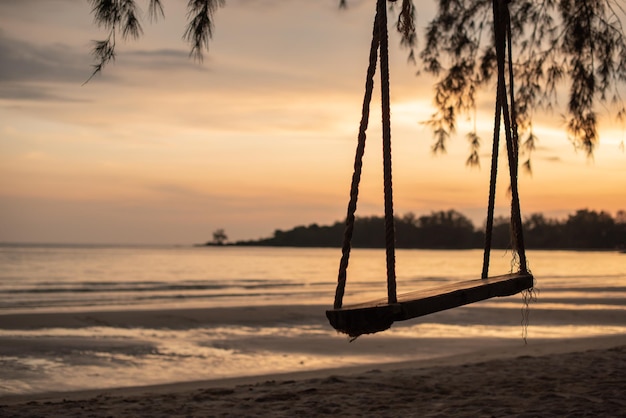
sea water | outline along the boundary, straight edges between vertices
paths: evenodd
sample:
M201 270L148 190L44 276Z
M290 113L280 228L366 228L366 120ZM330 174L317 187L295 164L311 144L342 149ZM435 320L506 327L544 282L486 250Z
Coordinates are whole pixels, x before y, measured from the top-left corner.
M76 328L13 329L8 323L13 314L62 312L158 310L279 305L332 305L340 255L340 249L244 247L33 245L1 245L0 250L0 339L6 343L0 350L0 395L119 386L130 386L281 372L416 358L432 355L415 349L402 351L396 347L421 339L462 342L464 348L481 339L520 339L519 323L504 325L490 321L472 324L433 320L394 328L383 337L336 351L326 350L320 341L346 342L321 320L318 324L251 326L221 324L183 329L95 326ZM536 278L541 310L601 312L614 321L531 325L530 338L551 338L626 333L626 323L620 322L626 308L626 255L615 252L528 251L529 266ZM411 291L479 277L483 258L481 250L396 250L396 272L399 292ZM353 249L349 265L346 304L386 296L386 270L384 249ZM492 251L490 274L505 274L515 268L515 260L507 250ZM491 299L471 306L485 310L520 309L520 297ZM389 344L388 359L365 348L370 343ZM448 355L460 345L446 344Z
M264 304L331 304L341 253L339 249L315 248L137 246L6 245L2 245L0 252L0 313L93 309L187 308L191 307L240 306ZM611 297L623 298L626 290L626 255L613 252L552 251L528 251L529 267L539 281L537 285L565 304L569 300L604 298L604 288L610 288ZM482 250L401 250L396 250L396 273L399 291L411 291L456 281L479 278L483 259ZM385 296L386 267L384 251L376 249L353 249L349 265L347 302ZM492 250L490 276L511 272L514 261L510 252L503 250Z

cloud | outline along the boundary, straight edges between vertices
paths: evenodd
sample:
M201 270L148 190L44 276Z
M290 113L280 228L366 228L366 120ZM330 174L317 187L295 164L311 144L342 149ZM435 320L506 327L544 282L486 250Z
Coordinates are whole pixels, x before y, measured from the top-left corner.
M76 101L57 91L50 85L59 84L76 83L80 80L85 80L88 75L89 69L88 57L82 56L67 45L58 43L37 45L8 36L5 31L0 30L0 54L2 61L0 68L0 98L16 100L71 101Z
M52 89L45 87L22 84L15 84L1 83L0 81L0 98L16 100L41 101L66 102L86 102L86 100L75 99L67 97L54 93Z
M86 59L72 50L68 45L58 44L37 45L7 36L4 31L0 31L0 55L3 61L0 71L0 83L7 83L39 81L61 81L65 82L73 81L86 75Z
M144 49L134 49L130 51L120 51L124 56L130 66L141 68L143 70L152 69L158 72L176 70L189 70L201 72L209 71L207 67L207 62L211 63L211 56L204 57L203 63L195 62L190 56L189 52L183 49L156 49L152 50Z
M80 85L89 78L93 63L89 54L65 44L36 44L9 36L0 29L0 54L2 61L0 68L0 98L19 100L76 101L57 91L67 84ZM136 49L131 51L124 51L126 64L135 69L149 70L157 73L170 72L174 70L190 70L200 72L207 72L207 67L193 62L184 50L167 49L147 50ZM120 83L120 74L107 69L104 70L108 81Z
M6 7L20 7L27 10L37 4L47 4L52 3L55 1L61 3L77 4L82 2L84 0L0 0L0 10Z

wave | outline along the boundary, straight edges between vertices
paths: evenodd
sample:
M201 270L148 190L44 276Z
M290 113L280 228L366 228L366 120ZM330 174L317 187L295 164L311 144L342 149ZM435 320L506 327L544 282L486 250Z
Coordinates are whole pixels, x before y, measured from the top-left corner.
M193 291L212 291L230 289L252 290L259 289L293 288L302 286L301 284L293 283L276 283L266 282L250 283L250 281L241 281L222 284L213 282L209 283L178 283L156 282L101 282L55 283L48 282L44 283L35 283L28 287L1 289L0 294L18 294L67 293L117 292L136 292L140 293L147 292Z

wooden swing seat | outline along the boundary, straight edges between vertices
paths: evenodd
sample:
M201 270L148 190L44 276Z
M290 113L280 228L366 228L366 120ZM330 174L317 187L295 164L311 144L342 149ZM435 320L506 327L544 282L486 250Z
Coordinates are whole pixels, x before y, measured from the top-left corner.
M326 315L330 323L336 330L347 334L353 337L368 333L373 333L389 329L394 321L403 321L495 297L509 296L533 287L534 277L529 273L518 272L484 279L470 280L438 287L398 295L396 303L388 303L386 298L347 306L326 311Z

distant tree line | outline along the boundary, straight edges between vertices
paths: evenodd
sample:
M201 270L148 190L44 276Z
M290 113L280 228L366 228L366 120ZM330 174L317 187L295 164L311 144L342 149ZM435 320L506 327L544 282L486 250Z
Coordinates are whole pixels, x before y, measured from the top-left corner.
M619 211L615 218L603 211L599 212L582 209L562 220L550 219L539 213L533 214L524 220L524 235L527 249L626 249L626 211ZM460 249L483 248L485 236L484 228L476 228L470 219L455 210L437 211L418 217L411 212L395 219L396 248L439 249ZM341 247L345 225L341 221L331 225L325 226L314 224L307 226L298 226L289 230L276 230L271 238L237 242L233 245L307 247ZM373 216L356 219L352 244L356 248L383 248L385 244L385 233L384 218ZM510 225L508 217L499 217L494 220L493 235L493 248L510 248Z

